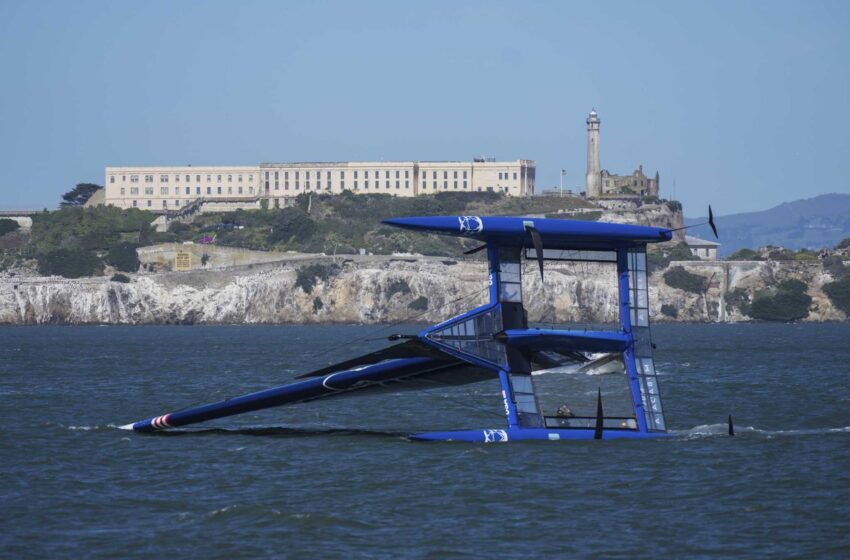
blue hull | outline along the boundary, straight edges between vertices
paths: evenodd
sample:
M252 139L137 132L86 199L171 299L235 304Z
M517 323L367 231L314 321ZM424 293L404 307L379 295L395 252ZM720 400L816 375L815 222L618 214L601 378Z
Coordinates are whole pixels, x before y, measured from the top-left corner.
M412 441L455 441L477 443L490 443L516 441L541 440L546 441L575 440L594 440L595 429L555 429L533 428L509 428L505 429L486 429L422 433L409 436ZM607 430L602 433L602 439L650 439L668 437L671 435L663 432L644 432L629 430Z

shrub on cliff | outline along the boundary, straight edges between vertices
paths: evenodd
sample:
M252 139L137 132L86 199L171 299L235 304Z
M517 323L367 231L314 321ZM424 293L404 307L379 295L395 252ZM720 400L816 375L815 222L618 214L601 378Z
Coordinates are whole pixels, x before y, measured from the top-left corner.
M671 261L691 261L700 260L691 251L686 244L681 242L674 245L667 245L660 247L654 247L647 253L648 268L650 273L668 267Z
M845 238L838 243L835 247L837 249L850 248L850 237L846 238Z
M690 273L680 266L676 266L665 272L663 276L666 283L671 287L698 294L702 294L707 289L707 281L705 277Z
M110 279L110 281L114 282L125 283L130 283L131 279L127 276L123 274L119 273L115 273Z
M429 306L429 299L423 296L421 296L409 303L408 308L417 311L423 311L423 312L427 310Z
M37 257L39 272L44 275L57 275L69 278L76 278L101 274L103 269L103 261L91 252L80 249L58 249L47 253L41 254Z
M133 243L123 242L111 246L105 259L107 263L121 271L128 272L136 272L141 264L136 251L137 245Z
M395 279L390 281L387 287L387 300L397 293L400 293L404 295L409 294L411 290L406 280L402 279Z
M0 218L0 236L16 231L20 227L18 223L14 220L9 219L5 218Z
M835 307L839 309L850 317L850 275L837 281L824 285L823 289Z
M676 318L678 314L677 308L671 305L667 304L663 304L661 307L661 313L666 316L672 318Z
M314 264L300 268L297 272L295 287L299 287L307 294L311 293L318 280L325 281L336 273L338 267L334 265Z
M758 252L748 248L742 248L729 256L727 260L738 261L757 261L764 260Z
M756 319L767 321L791 322L805 318L808 314L812 299L806 292L807 286L804 282L797 280L785 280L778 285L775 294L771 295L767 293L758 294L751 305L749 315Z

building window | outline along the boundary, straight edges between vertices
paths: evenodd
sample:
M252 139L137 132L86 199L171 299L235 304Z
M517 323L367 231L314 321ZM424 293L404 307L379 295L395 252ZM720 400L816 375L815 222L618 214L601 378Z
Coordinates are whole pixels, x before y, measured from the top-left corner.
M180 182L180 177L179 175L175 175L175 182Z
M405 180L405 189L409 189L409 181L407 180Z
M458 188L458 181L455 180L453 183L453 187L456 191Z
M153 176L154 175L145 175L145 182L148 183L152 183L154 179Z
M467 190L467 181L463 181L463 189Z
M353 173L354 179L358 179L358 172L356 169ZM356 181L355 180L355 185L356 185Z
M385 183L385 185L386 189L390 189L390 182L388 179Z
M167 200L163 200L162 202L162 206L163 208L167 208Z
M277 180L275 180L274 190L279 190L279 181Z
M168 176L166 175L161 175L160 177L160 181L161 183L165 183L169 182Z
M306 190L310 190L311 186L309 179L305 181L305 188ZM309 177L309 172L307 172L307 176Z
M446 180L444 180L444 184L443 186L444 190L447 190L448 188L448 181Z
M122 187L120 189L120 194L123 195L125 194L125 189L126 188Z
M185 193L186 195L190 195L191 191L191 187L187 186L185 188Z
M114 176L110 176L110 183L113 184L115 183L115 178Z
M400 188L400 182L401 181L397 180L395 182L395 188L398 189Z
M369 170L365 170L364 173L364 178L367 179L369 178Z
M295 182L295 190L299 190L300 188L300 183L297 179ZM297 178L297 172L296 174L296 180Z
M513 174L513 180L516 181L517 179L517 174L515 171Z
M405 170L405 179L409 179L409 170Z
M448 175L448 173L449 172L445 171L443 173L443 178L446 179L447 179Z
M219 182L219 184L222 180L222 175L217 175L217 182Z
M289 182L287 179L284 183L284 188L285 190L289 190Z
M299 171L295 171L295 179L298 180L299 178Z
M209 174L206 175L206 180L207 182L211 182L211 175Z
M206 194L210 195L211 194L212 194L210 185L209 187L208 185L206 188Z
M343 180L341 180L340 185L341 185L341 189L344 190L345 188L345 181Z
M423 189L427 189L427 184L426 180L423 180L422 183L422 187Z
M137 207L138 206L138 202L137 200L133 200L132 203L133 207Z
M145 187L145 194L148 195L153 195L153 187Z
M175 203L175 207L179 208L180 206L180 200L176 200Z
M437 187L437 181L435 181L437 180L433 181L433 187L436 191Z
M251 193L253 193L253 186L249 186L248 192Z
M395 177L397 180L400 176L400 172L401 171L397 170L395 172Z
M222 188L223 187L219 186L217 188L217 194L222 194Z
M390 171L389 170L385 170L385 179L389 179L390 175Z
M459 172L455 171L453 173L453 178L456 179L458 178L458 173Z
M467 179L467 171L463 171L463 179Z
M201 175L196 175L196 182L200 182L201 180Z
M232 175L228 174L227 176L227 180L228 182L232 182Z
M167 195L168 193L168 187L161 187L160 190L160 194L163 195Z
M340 173L340 179L343 180L345 179L345 173L346 172L342 171Z
M191 178L190 180L190 175L186 175L185 178L185 182L190 182Z
M317 180L316 185L316 189L319 190L321 189L321 181L319 180Z
M130 178L130 182L133 183L137 183L139 182L139 178L138 175L131 175Z
M232 186L228 186L228 194L232 194L233 190L232 192Z
M200 195L201 193L201 188L200 186L196 186L196 195Z
M149 198L147 201L147 207L151 207L152 206L152 202Z

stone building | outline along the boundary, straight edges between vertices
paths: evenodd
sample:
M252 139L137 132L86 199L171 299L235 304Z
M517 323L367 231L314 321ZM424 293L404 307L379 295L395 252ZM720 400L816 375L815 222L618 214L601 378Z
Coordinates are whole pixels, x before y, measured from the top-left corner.
M600 150L600 120L597 112L593 109L586 120L587 128L587 169L585 181L585 195L589 198L618 197L631 197L658 196L659 190L660 177L657 171L654 178L649 178L644 174L642 165L630 175L616 175L601 167Z
M718 242L703 239L688 235L685 235L685 243L693 255L703 260L717 260L718 256L718 249L720 245Z
M470 162L450 161L434 162L416 161L394 162L322 162L266 163L249 167L107 167L105 171L105 203L125 208L134 207L160 212L177 211L202 201L206 204L251 208L259 207L259 200L266 199L271 207L284 207L301 193L338 194L347 191L357 194L376 193L398 196L414 196L444 192L502 192L509 196L532 196L535 188L535 163L531 160L498 161L488 158L476 158Z

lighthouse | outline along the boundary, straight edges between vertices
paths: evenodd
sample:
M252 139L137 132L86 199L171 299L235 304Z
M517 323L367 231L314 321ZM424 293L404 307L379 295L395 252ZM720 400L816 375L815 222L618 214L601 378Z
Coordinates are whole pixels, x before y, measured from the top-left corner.
M594 107L586 120L587 126L587 169L585 181L585 189L586 197L591 198L600 197L602 192L601 185L600 150L599 146L600 124L600 120Z

